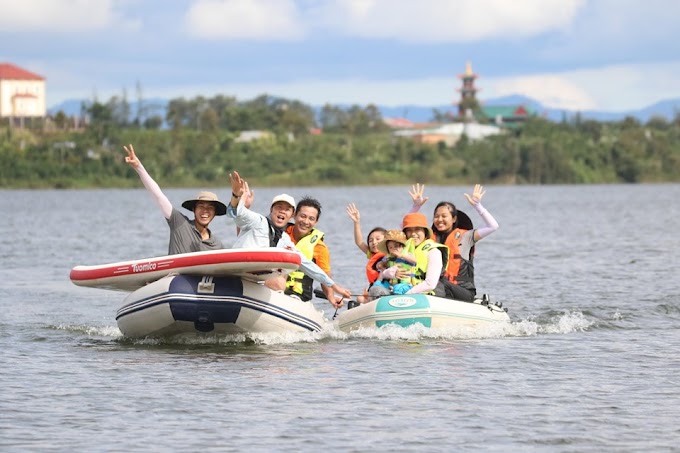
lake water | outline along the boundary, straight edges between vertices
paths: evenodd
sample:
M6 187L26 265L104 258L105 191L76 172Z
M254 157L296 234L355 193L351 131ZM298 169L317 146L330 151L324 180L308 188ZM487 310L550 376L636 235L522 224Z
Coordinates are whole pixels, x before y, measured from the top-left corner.
M0 191L0 252L2 259L0 278L0 451L375 451L596 452L680 451L680 184L666 185L621 185L488 187L483 203L499 222L501 229L478 244L476 259L477 287L508 307L512 324L479 330L435 331L395 328L342 334L331 327L322 333L174 340L129 340L120 335L114 316L126 293L76 287L67 279L71 267L166 254L169 231L159 210L145 190ZM360 206L364 235L374 226L397 227L411 200L405 187L285 188L297 198L310 193L325 206L318 227L327 233L335 280L358 293L363 288L365 259L353 243L352 224L344 210L349 201ZM462 195L472 187L427 187L430 200L423 211L430 217L437 201L449 199L480 222ZM229 245L234 239L234 225L219 217L211 229ZM265 212L272 197L284 189L257 189L254 210ZM165 190L176 207L197 190ZM325 300L313 301L330 319L334 311ZM229 190L214 188L223 198Z

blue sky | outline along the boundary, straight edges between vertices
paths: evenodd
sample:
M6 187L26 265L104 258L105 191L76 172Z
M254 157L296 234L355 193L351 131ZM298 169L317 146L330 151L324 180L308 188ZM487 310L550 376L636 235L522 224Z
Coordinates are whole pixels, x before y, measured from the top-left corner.
M469 60L478 76L479 100L515 94L532 97L548 107L576 110L624 111L642 108L661 100L680 97L680 2L671 0L0 0L0 62L11 62L47 78L48 107L68 99L107 99L126 90L128 98L134 101L138 83L144 98L164 98L229 95L245 100L263 93L297 99L316 106L321 104L440 105L458 101L459 75Z

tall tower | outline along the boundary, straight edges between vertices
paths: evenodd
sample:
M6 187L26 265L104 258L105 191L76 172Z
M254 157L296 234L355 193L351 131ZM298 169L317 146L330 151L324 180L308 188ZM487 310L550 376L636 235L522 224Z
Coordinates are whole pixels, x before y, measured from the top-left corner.
M457 76L463 81L462 88L458 89L461 94L460 100L458 104L458 114L461 119L469 120L473 119L475 113L479 112L480 106L476 98L476 94L478 90L474 85L474 81L478 76L473 72L471 62L467 61L466 65L465 72Z

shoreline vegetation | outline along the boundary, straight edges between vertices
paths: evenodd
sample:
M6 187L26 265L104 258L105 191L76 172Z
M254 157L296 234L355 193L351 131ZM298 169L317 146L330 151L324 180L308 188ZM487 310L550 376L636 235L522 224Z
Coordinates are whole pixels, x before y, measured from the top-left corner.
M395 185L414 182L443 185L484 184L571 184L680 182L680 113L672 120L656 117L643 124L631 117L616 123L575 119L556 123L536 117L500 135L472 141L463 135L452 147L443 142L432 144L419 143L411 138L396 138L385 124L375 106L341 108L327 104L317 115L312 108L297 101L261 96L245 103L219 95L214 99L170 100L166 117L144 117L140 111L134 120L123 99L113 98L105 105L95 102L82 108L87 119L86 126L75 128L73 119L61 114L27 128L12 127L7 120L0 124L0 189L63 188L140 188L138 177L124 162L123 144L132 143L150 174L164 187L194 187L221 186L228 183L228 173L236 169L256 186L290 186ZM242 131L265 131L260 138L249 141L240 139Z

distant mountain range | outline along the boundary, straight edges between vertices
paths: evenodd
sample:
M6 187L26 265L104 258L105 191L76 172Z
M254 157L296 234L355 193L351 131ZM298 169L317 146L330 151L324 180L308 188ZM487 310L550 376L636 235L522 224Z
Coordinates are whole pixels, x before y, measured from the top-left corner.
M514 95L481 101L484 105L490 106L509 105L522 105L533 110L542 116L553 121L561 121L565 119L571 119L578 115L583 119L587 119L599 121L619 121L629 116L635 118L644 123L652 117L657 116L665 118L670 121L674 119L676 115L680 114L680 98L661 101L642 109L619 112L608 112L592 110L574 111L546 107L536 100L520 95ZM397 117L406 118L416 122L427 121L432 118L433 109L443 112L458 112L452 104L427 107L408 105L393 107L379 107L383 117Z
M599 121L619 121L628 116L633 117L644 123L654 116L662 117L670 121L680 114L680 98L661 101L642 109L619 112L608 112L591 110L575 111L545 107L539 102L531 98L519 95L514 95L481 101L487 106L510 105L522 105L553 121L561 121L565 119L571 119L578 115L583 119L587 119ZM431 120L435 109L443 113L457 111L451 103L442 105L424 106L407 105L391 107L378 106L383 116L387 118L405 118L415 122L425 122ZM86 100L67 100L48 109L48 113L55 114L60 111L70 116L80 115L82 103ZM168 100L155 98L144 100L143 105L148 116L159 115L164 118ZM131 110L134 115L137 110L137 102L130 102ZM317 105L316 109L321 110Z

